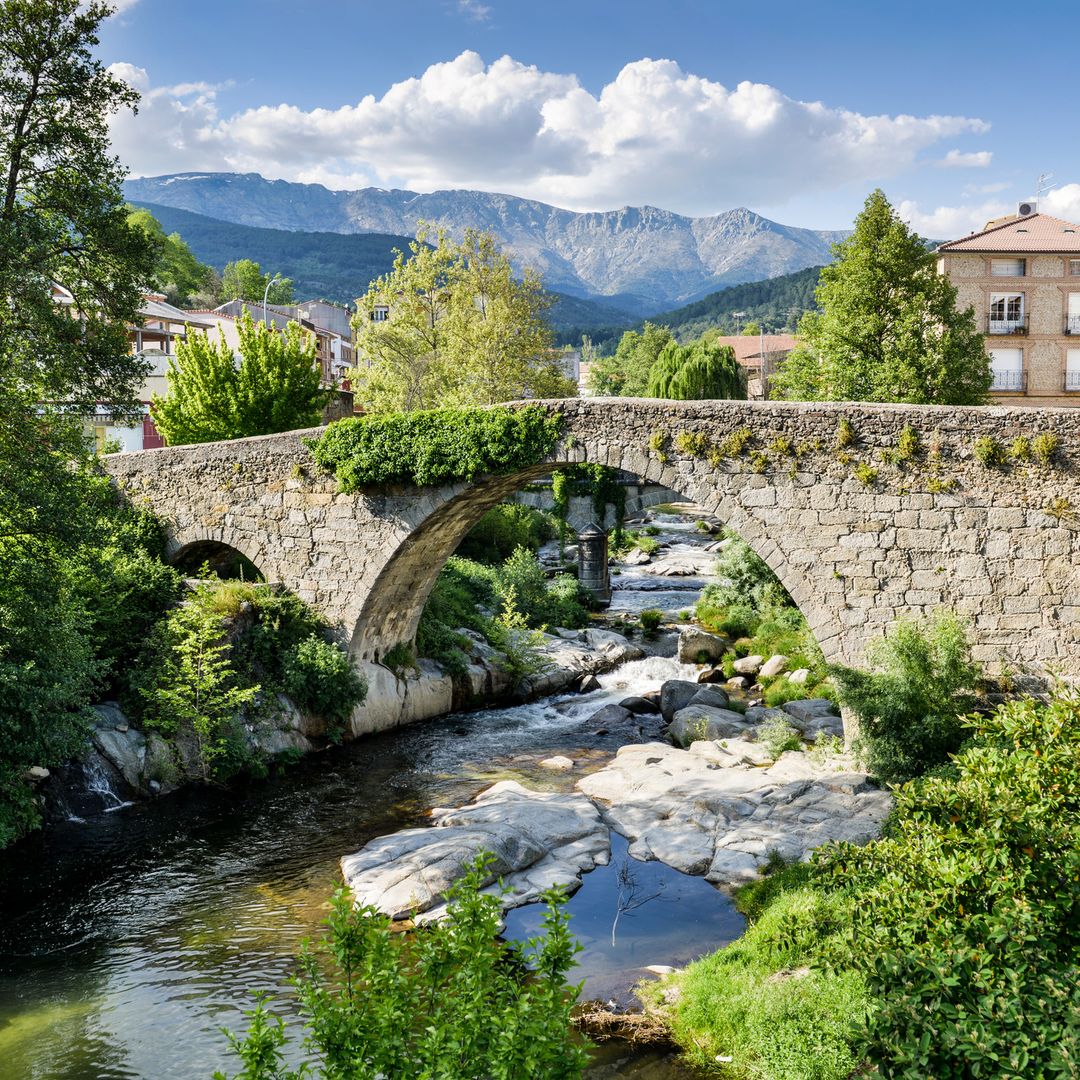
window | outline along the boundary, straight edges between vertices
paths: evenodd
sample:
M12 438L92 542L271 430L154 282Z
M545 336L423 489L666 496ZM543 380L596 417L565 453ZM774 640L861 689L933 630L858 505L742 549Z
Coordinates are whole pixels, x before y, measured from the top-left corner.
M997 277L1007 277L1026 276L1026 258L1010 258L1008 259L991 259L991 275Z
M1067 391L1080 391L1080 349L1067 349L1065 383L1064 389Z
M1067 302L1067 311L1064 329L1065 334L1071 336L1075 335L1080 336L1080 292L1068 293Z
M1022 391L1024 387L1023 364L1023 349L991 349L989 353L991 360L992 380L991 391Z
M389 310L387 306L375 306L371 313L371 321L378 322L383 322L388 320L389 314Z
M1068 272L1070 276L1080 276L1080 259L1068 259Z
M992 293L990 299L990 308L988 322L988 334L1007 334L1022 333L1025 327L1024 304L1024 293Z

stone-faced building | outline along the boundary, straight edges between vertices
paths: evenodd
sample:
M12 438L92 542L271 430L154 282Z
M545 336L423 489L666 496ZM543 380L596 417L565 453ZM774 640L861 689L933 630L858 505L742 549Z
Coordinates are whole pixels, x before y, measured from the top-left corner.
M993 220L981 231L938 247L938 267L958 288L958 307L973 307L984 336L993 371L992 401L1017 406L1080 406L1080 226L1038 212Z

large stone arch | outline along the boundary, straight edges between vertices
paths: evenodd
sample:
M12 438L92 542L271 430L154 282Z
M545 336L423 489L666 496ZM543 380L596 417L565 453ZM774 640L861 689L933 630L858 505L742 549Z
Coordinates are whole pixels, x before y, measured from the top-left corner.
M599 461L684 494L730 524L775 571L806 615L827 657L857 664L867 644L901 615L924 615L945 605L970 618L979 659L994 665L1080 677L1080 410L583 399L535 404L564 414L564 437L553 457L520 474L437 488L382 488L346 494L314 464L307 442L319 430L110 456L106 467L130 499L147 502L169 522L174 545L210 538L232 546L320 610L358 656L370 656L409 636L426 586L474 518L525 482L570 461ZM1020 439L1019 457L986 466L975 452L977 439L1001 451ZM1023 453L1037 435L1056 439L1048 462ZM851 424L854 439L842 446L836 441L840 420ZM916 433L919 450L905 458L900 449Z

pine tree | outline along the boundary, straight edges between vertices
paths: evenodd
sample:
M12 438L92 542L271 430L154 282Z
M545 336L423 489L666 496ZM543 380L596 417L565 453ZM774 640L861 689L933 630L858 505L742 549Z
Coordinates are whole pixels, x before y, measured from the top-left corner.
M880 189L869 196L850 237L834 246L836 261L823 269L815 297L822 311L808 313L799 321L800 346L788 357L773 382L779 396L795 400L845 400L951 404L977 404L984 401L991 382L990 363L971 308L960 312L956 305L957 290L947 277L937 272L934 256L898 216Z

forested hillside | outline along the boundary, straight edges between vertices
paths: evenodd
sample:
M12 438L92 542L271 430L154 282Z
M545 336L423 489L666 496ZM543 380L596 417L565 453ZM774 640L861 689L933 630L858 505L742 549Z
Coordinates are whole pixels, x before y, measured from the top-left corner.
M652 318L651 322L669 327L680 342L697 339L704 331L718 329L725 334L736 334L740 327L751 321L759 323L766 330L793 330L802 314L815 307L814 293L822 267L810 267L795 273L762 281L737 285L709 295L696 302ZM733 315L738 311L745 316L737 320Z

